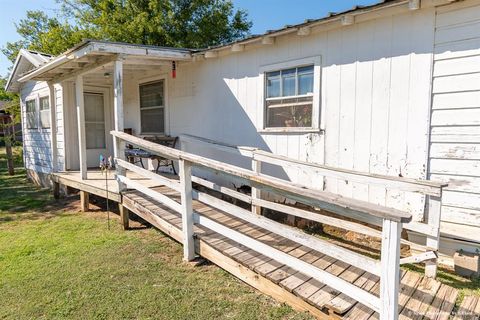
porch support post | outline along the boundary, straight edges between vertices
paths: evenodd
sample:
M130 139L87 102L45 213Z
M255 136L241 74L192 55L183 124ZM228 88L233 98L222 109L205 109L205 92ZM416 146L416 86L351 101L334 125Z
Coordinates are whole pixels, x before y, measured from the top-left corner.
M83 76L79 74L76 78L75 83L76 101L77 117L78 129L79 149L80 171L82 180L87 180L87 169L86 146L85 121L84 95L83 80Z
M380 290L380 320L397 320L399 316L398 311L399 286L400 280L400 247L402 224L403 223L385 219L383 220L381 250L381 267Z
M57 144L57 140L56 109L56 104L55 89L53 83L49 82L48 85L49 89L50 117L51 142L51 146L52 168L52 172L58 172L58 163Z
M113 75L114 85L114 113L115 131L120 132L124 132L124 121L123 98L123 60L120 58L114 61ZM117 159L125 160L124 149L125 151L125 142L118 138L113 137L114 147L114 157ZM122 200L122 195L120 198L119 208L122 218L122 225L125 230L129 228L128 217L128 209L123 207ZM118 177L121 176L126 176L126 171L124 168L117 165L116 168L116 173L119 192L121 196L123 190L126 188L125 184L120 181Z

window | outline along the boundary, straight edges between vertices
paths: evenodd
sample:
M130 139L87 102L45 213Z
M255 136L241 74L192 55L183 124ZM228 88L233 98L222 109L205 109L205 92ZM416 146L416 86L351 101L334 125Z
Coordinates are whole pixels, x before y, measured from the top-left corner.
M33 129L37 128L37 120L36 105L36 101L37 100L33 99L31 100L27 100L26 103L26 120L27 128L32 129Z
M141 134L163 134L164 132L165 103L164 94L164 80L140 85L140 102L141 124Z
M39 100L40 112L40 126L43 128L50 128L50 103L49 98L50 97L46 96L45 97L41 97Z
M309 128L313 127L312 118L313 109L314 75L314 66L310 65L269 72L266 73L265 82L265 89L266 97L265 102L266 128L297 127Z

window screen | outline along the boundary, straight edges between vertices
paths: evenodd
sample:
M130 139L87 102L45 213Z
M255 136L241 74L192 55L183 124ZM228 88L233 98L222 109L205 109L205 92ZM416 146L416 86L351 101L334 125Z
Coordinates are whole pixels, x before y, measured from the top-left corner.
M144 134L163 134L165 131L164 124L165 120L164 85L164 80L140 85L140 102L141 124L141 132Z

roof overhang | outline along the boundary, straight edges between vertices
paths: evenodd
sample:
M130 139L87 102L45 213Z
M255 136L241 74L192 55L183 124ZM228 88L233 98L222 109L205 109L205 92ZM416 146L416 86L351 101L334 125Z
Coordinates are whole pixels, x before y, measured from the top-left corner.
M307 20L302 23L294 25L288 25L277 30L272 30L260 35L253 35L249 37L229 43L200 50L194 53L195 57L202 56L205 58L216 58L222 52L242 52L247 45L270 45L274 44L277 37L295 34L299 36L308 36L314 31L326 31L351 25L379 18L380 17L397 14L444 5L462 0L383 0L377 3L366 6L356 6L346 11L335 13L331 13L327 16L319 19Z
M131 44L101 41L91 40L86 40L50 61L27 73L18 78L18 82L24 82L32 80L41 81L49 81L53 83L57 83L74 77L80 74L88 72L117 59L122 59L129 63L140 63L152 65L166 64L172 61L190 61L192 58L191 51L187 49L181 49Z
M18 54L13 66L12 71L10 74L5 87L5 90L9 92L18 92L19 86L18 80L21 75L49 61L52 57L49 55L29 50L21 49Z

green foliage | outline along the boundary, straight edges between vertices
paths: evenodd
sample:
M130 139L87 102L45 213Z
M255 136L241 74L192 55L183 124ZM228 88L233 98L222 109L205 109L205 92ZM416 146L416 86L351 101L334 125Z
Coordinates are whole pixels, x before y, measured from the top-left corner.
M7 43L1 50L13 63L19 50L25 48L56 55L68 49L85 38L151 45L191 48L201 48L229 42L247 36L252 23L247 19L246 11L240 10L235 10L231 0L56 0L61 4L62 10L58 17L50 17L41 11L28 11L27 16L16 25L21 40Z
M21 40L14 42L9 42L2 48L2 52L13 62L21 48L43 52L55 55L61 53L90 35L90 31L70 24L66 20L62 22L56 18L48 17L43 11L27 11L26 18L22 19L16 26L17 32L20 36Z

